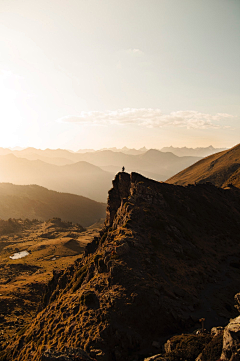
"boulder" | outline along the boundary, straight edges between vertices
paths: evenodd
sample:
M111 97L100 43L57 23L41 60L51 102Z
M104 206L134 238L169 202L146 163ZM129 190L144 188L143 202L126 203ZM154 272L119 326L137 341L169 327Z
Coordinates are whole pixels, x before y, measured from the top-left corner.
M216 336L220 334L224 329L224 327L220 326L216 327L213 327L211 330L211 335L215 337Z
M234 319L232 319L226 327L225 326L223 337L223 345L221 357L221 360L228 361L239 361L240 359L240 316L239 316Z

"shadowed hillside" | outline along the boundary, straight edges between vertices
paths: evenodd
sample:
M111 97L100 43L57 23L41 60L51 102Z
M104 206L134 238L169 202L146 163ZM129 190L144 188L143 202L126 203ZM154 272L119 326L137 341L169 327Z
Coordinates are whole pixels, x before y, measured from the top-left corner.
M229 183L236 187L240 188L240 144L230 149L210 156L201 160L188 168L184 170L167 180L168 183L182 185L192 184L196 182L199 183L203 183L210 182L220 187L226 187Z
M72 194L55 192L36 185L30 185L24 186L7 183L0 183L0 218L6 220L9 218L25 218L42 220L47 220L53 217L58 217L65 221L69 221L82 224L84 226L89 226L105 216L106 205L81 196Z
M64 353L65 347L83 348L99 361L141 360L146 356L155 352L168 335L195 327L199 327L199 317L206 317L206 327L227 324L228 319L236 315L233 305L233 296L239 291L240 277L239 257L240 253L240 190L233 188L224 190L211 184L183 187L153 181L136 174L119 173L113 182L113 187L109 192L108 204L105 225L99 236L86 246L85 256L69 268L54 274L43 300L42 310L33 321L31 325L12 341L2 354L8 360L28 361L49 360L46 348Z

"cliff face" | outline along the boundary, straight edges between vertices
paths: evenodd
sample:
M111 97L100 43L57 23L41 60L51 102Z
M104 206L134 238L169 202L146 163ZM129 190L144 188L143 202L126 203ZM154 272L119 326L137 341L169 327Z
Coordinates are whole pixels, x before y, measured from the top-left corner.
M118 173L113 183L113 187L109 192L107 212L105 226L98 237L87 247L85 256L66 270L56 272L45 295L43 309L22 336L17 337L4 353L7 360L39 360L46 346L61 351L66 347L81 347L95 358L103 361L138 360L156 351L166 336L180 331L198 327L198 318L206 317L206 328L227 323L228 318L236 315L233 306L233 296L239 291L240 273L239 257L240 253L240 190L233 188L226 190L220 189L210 184L185 187L156 182L145 178L138 174Z

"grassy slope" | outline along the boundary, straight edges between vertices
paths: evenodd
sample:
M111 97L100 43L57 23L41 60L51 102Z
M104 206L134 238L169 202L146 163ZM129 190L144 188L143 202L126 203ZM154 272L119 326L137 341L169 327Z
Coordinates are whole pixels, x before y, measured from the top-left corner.
M193 165L189 167L167 180L168 183L182 185L192 184L196 182L211 182L217 186L222 187L226 186L230 183L239 188L240 188L240 144L228 150L206 157Z

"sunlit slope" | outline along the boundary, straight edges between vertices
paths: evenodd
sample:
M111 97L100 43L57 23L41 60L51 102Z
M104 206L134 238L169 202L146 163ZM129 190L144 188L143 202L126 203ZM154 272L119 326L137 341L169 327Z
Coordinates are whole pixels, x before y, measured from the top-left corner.
M201 183L210 182L220 187L224 187L231 183L235 186L240 188L240 143L234 147L228 150L212 155L201 160L188 168L184 170L167 180L168 183L182 185L193 184L191 183L199 182Z
M85 161L63 166L58 166L37 160L38 161L31 161L22 158L18 158L11 154L3 156L0 156L0 182L9 182L22 185L35 184L57 191L78 194L93 199L97 201L106 202L107 196L107 192L111 184L112 175L109 173Z
M32 219L47 220L54 217L58 217L65 221L70 221L75 223L79 223L84 226L89 226L105 216L106 205L81 196L67 193L61 193L54 191L35 185L16 185L9 183L0 183L0 218L6 220L9 218L23 219L27 218Z

